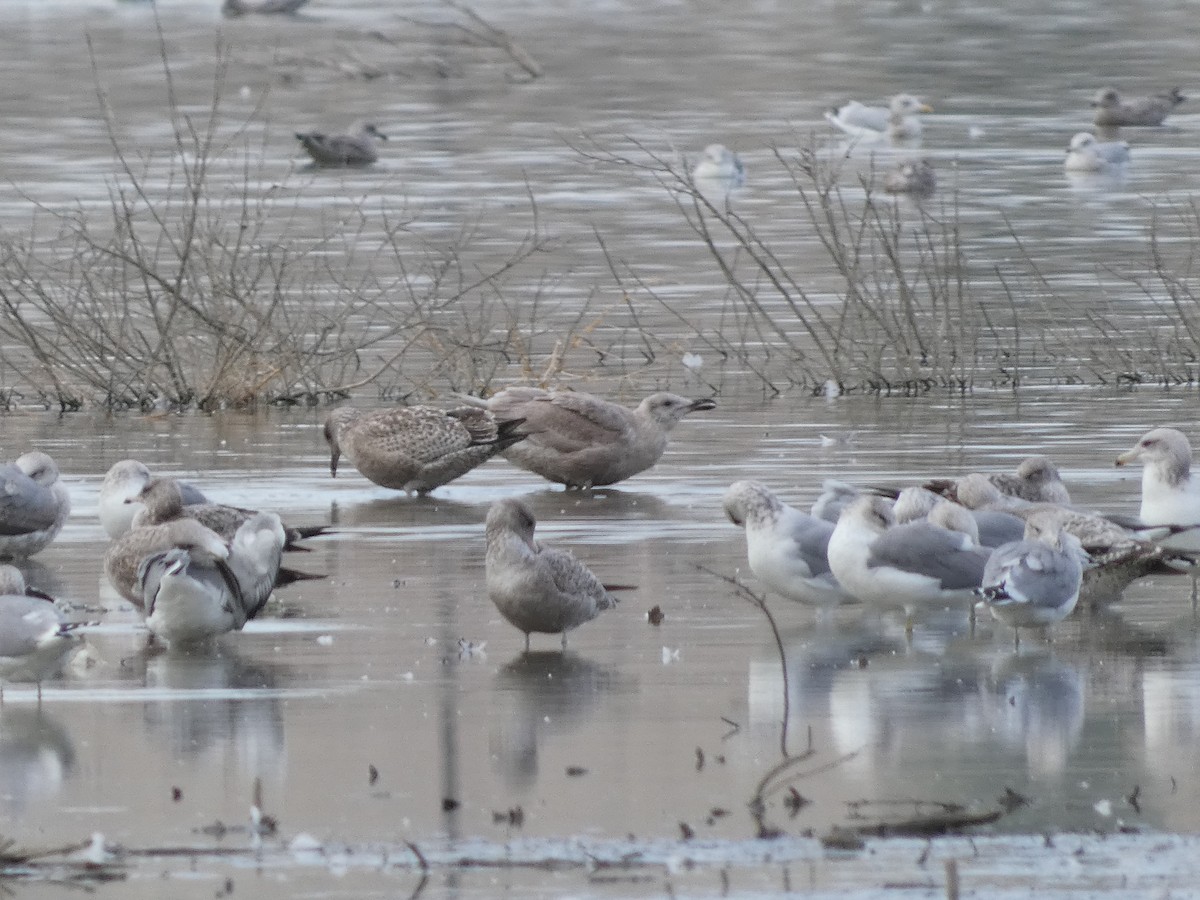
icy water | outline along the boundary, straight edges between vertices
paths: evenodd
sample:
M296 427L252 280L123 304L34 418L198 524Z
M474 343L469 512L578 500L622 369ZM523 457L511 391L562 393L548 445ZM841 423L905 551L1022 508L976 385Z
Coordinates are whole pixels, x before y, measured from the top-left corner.
M915 400L789 396L765 403L755 386L730 382L715 410L684 421L659 466L613 489L567 494L496 460L425 499L400 498L347 470L330 480L319 411L149 417L15 413L4 418L4 456L37 446L56 456L74 493L74 514L57 543L29 564L30 579L72 601L104 609L85 658L43 693L11 687L0 712L0 832L26 845L71 843L96 832L126 847L244 848L255 784L285 843L302 834L352 850L285 863L138 863L120 896L159 896L158 872L174 872L173 894L211 897L228 877L260 896L546 896L721 895L720 858L751 869L732 881L746 895L804 888L868 892L890 882L923 897L944 881L940 864L909 871L920 844L873 850L877 866L830 863L818 849L756 865L749 800L783 756L812 750L767 797L763 824L794 836L930 813L949 803L985 815L1011 790L1028 801L987 827L1003 834L1136 830L1153 836L1089 856L1060 836L1066 869L1026 844L1000 844L976 883L1022 888L1023 864L1097 891L1186 888L1190 878L1159 833L1200 833L1200 630L1185 578L1141 582L1113 607L1080 613L1014 654L1009 631L984 621L972 637L958 621L925 623L908 648L900 621L843 615L828 623L775 597L768 602L782 630L787 678L767 622L719 576L745 575L743 537L721 515L720 495L737 478L760 478L799 506L812 502L824 477L896 485L929 475L1010 469L1031 452L1053 456L1082 507L1135 511L1139 476L1111 464L1147 427L1166 422L1197 434L1192 392L1067 389ZM913 89L935 104L922 149L957 186L970 252L982 271L1013 253L1006 216L1069 302L1058 316L1085 315L1111 265L1144 252L1155 202L1186 199L1198 176L1200 104L1185 104L1167 128L1129 134L1136 160L1125 181L1068 180L1060 167L1066 140L1089 121L1085 102L1102 82L1139 94L1185 83L1195 62L1189 9L976 4L484 3L477 8L524 43L547 73L527 84L512 64L448 40L438 53L404 57L407 74L366 81L345 78L322 61L358 59L364 28L403 29L396 9L320 2L301 21L221 21L212 4L160 3L161 19L182 101L204 110L216 29L235 43L231 113L247 115L269 84L262 155L304 214L335 216L348 196L420 209L425 230L449 238L478 220L498 259L527 231L530 193L558 242L544 256L553 298L545 315L570 321L586 297L603 328L632 328L595 239L714 329L726 289L659 190L642 177L580 159L581 134L614 148L633 138L662 151L694 152L719 139L741 151L752 175L743 202L780 211L779 233L797 227L782 211L789 185L770 148L814 134L837 150L819 114L831 102ZM200 483L217 500L276 510L289 522L336 526L290 564L328 577L280 592L278 608L209 655L146 654L136 620L100 583L105 540L94 513L100 477L126 456ZM151 151L170 145L151 6L133 3L9 2L0 43L8 90L0 228L21 234L35 221L30 202L103 208L114 165L101 128L84 35L89 35L121 132ZM531 655L483 594L482 520L492 499L522 495L537 513L541 538L570 548L605 579L637 584L618 608L574 634L564 655L554 637L535 638ZM345 174L295 172L294 128L343 126L358 116L375 117L396 140L375 169ZM464 874L445 867L421 887L411 869L386 874L389 855L462 837L486 842L479 859L510 839L541 841L547 866ZM658 385L707 396L711 354L698 375L681 367L678 318L658 308L637 324L660 336L670 358L622 380L595 355L594 385L630 403ZM597 841L594 858L624 858L628 838L654 874L610 880L555 861ZM726 841L695 878L683 875L684 837ZM823 276L813 235L800 234L796 257ZM1140 319L1142 298L1104 295ZM1160 872L1111 860L1172 859ZM379 403L368 387L354 401Z

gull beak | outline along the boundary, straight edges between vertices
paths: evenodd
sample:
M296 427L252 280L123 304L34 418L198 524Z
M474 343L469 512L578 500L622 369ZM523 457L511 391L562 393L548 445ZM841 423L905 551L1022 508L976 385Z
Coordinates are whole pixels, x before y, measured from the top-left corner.
M705 411L715 409L717 404L713 398L703 398L701 399L694 400L690 406L690 411Z
M1138 459L1138 455L1136 449L1132 449L1121 454L1116 458L1115 465L1119 467L1132 463Z
M922 103L919 107L919 111L923 113L933 113L934 111L933 107L928 104Z

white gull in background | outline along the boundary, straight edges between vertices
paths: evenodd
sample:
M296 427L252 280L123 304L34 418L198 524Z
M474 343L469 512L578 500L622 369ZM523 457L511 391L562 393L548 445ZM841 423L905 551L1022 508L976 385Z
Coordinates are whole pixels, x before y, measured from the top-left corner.
M974 600L973 590L980 587L984 566L991 551L977 546L967 535L925 521L896 525L890 502L884 497L863 496L851 504L841 515L829 542L828 557L834 575L845 590L862 600L882 607L902 606L906 614L906 629L910 632L917 611L941 609L961 604L966 609Z
M525 650L529 649L530 633L562 633L562 648L566 649L568 632L593 619L603 611L615 607L618 601L594 575L569 552L542 545L533 539L536 520L528 506L520 500L506 499L494 502L487 513L485 532L486 541L485 572L488 595L505 619L525 635Z
M58 467L50 456L40 450L22 454L15 462L0 466L0 558L28 557L41 551L59 534L70 512L70 496L66 485L61 481Z
M871 141L887 138L894 140L914 140L920 137L922 129L918 113L932 112L932 108L913 95L904 93L893 96L887 107L869 106L853 100L825 112L825 119L845 133L856 139Z
M1131 158L1129 146L1125 141L1100 142L1094 135L1087 132L1078 132L1070 141L1064 163L1064 168L1069 172L1096 173L1120 171Z
M770 589L788 599L820 607L834 606L855 599L841 588L829 567L827 548L834 526L828 521L802 512L784 503L766 485L753 481L738 481L729 486L724 496L723 505L726 514L735 525L745 526L748 563L753 574Z
M1019 646L1019 628L1046 626L1062 620L1074 609L1079 597L1084 566L1089 560L1078 539L1063 530L1054 519L1034 516L1028 520L1025 539L1004 545L993 552L986 565L979 591L995 618L1014 628L1014 647Z
M707 146L692 170L692 175L695 180L719 181L731 187L741 186L745 183L746 173L744 165L738 154L721 144L715 143Z
M689 413L715 409L713 399L691 399L670 393L651 393L634 410L587 393L516 386L502 390L486 400L472 399L500 418L520 420L527 439L506 449L503 456L515 465L570 488L586 488L617 483L655 465L667 448L669 432Z

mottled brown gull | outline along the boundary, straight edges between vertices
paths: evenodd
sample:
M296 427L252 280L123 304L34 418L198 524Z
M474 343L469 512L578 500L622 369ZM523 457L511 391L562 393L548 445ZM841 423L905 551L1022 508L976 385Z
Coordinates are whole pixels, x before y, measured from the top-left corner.
M1070 503L1069 493L1056 467L1047 457L1033 456L1025 459L1017 467L1014 474L994 473L982 476L1002 494L1031 502L1046 502L1066 505ZM973 508L984 508L963 502L958 496L959 487L964 479L974 475L954 478L931 479L923 485L934 492Z
M98 501L98 513L102 527L111 539L116 539L129 530L135 517L144 507L138 496L154 477L148 467L140 461L127 459L113 464L106 473L101 485ZM185 482L178 482L185 504L208 503L207 498L194 486Z
M145 606L143 596L138 587L138 570L142 560L151 555L177 547L227 564L229 553L228 545L219 535L192 519L182 518L163 523L132 528L108 546L104 560L105 575L118 593L140 610Z
M904 193L918 195L932 194L936 187L936 175L932 166L927 159L920 159L903 161L885 175L882 185L884 190L890 193Z
M914 140L920 137L922 129L918 114L932 112L932 108L913 95L904 93L893 96L887 107L869 106L853 100L825 112L825 118L837 128L854 138L868 141L886 138L894 140Z
M0 558L28 557L42 551L60 532L70 512L70 496L66 485L61 481L58 467L50 456L40 450L22 454L15 462L0 466Z
M0 682L21 681L36 681L39 700L41 696L41 682L59 669L68 653L79 644L73 632L79 624L68 623L53 603L44 599L28 596L23 575L15 566L0 564Z
M377 141L389 139L374 124L366 123L353 133L328 135L320 132L297 132L295 136L317 166L330 168L367 166L377 161L378 157Z
M426 406L413 406L374 411L343 407L333 410L326 420L324 434L331 450L330 473L336 477L339 458L344 454L364 477L381 486L417 494L424 494L457 478L523 439L525 435L518 417L495 415L473 406L444 410Z
M754 481L739 481L730 485L724 496L723 507L730 521L745 528L748 563L753 574L770 589L788 599L819 607L829 607L855 600L840 585L830 569L827 553L828 544L834 526L824 519L804 513L785 503L764 484Z
M550 391L532 387L507 387L482 403L498 417L523 420L527 439L507 449L503 455L513 464L573 489L614 484L652 467L663 455L671 431L686 414L716 408L713 399L691 399L670 393L655 393L645 398L633 410L588 393L569 391Z
M1105 127L1140 126L1157 126L1162 124L1166 117L1178 105L1186 100L1177 87L1166 92L1149 96L1123 99L1113 87L1105 87L1098 91L1091 103L1095 110L1094 125Z
M533 539L536 520L528 506L517 499L504 499L492 504L487 516L485 568L488 596L506 620L525 634L525 649L529 650L530 633L562 633L562 648L566 649L568 632L593 619L601 612L614 607L618 601L592 573L569 552L540 544Z

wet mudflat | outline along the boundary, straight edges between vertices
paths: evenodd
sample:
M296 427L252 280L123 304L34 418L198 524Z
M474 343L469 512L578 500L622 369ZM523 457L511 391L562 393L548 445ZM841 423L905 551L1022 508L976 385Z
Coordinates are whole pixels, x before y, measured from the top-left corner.
M1070 179L1060 169L1065 141L1089 120L1085 102L1102 79L1141 94L1173 86L1195 57L1188 10L1051 12L970 4L829 9L757 3L749 16L734 4L478 5L536 53L549 75L530 85L452 41L405 79L344 79L323 62L352 59L362 45L339 40L377 23L378 9L358 2L317 10L313 21L227 23L196 3L159 4L182 103L206 111L216 28L237 39L227 111L250 116L268 86L254 157L291 203L278 228L292 235L358 209L420 210L420 229L448 240L475 221L498 259L529 229L529 194L556 240L542 258L555 290L530 324L530 354L538 362L584 305L602 351L656 335L646 365L572 358L574 382L630 402L659 386L700 397L720 383L719 409L685 421L658 467L614 489L566 494L496 460L425 499L400 498L346 471L331 481L317 410L172 416L16 413L3 417L6 457L34 445L55 455L72 488L76 510L58 542L26 567L31 581L102 612L83 659L43 693L11 687L0 710L0 832L27 846L63 846L97 833L126 848L196 847L203 855L130 857L120 896L159 896L164 871L178 896L250 890L261 896L544 896L771 895L787 889L925 896L944 894L944 860L958 859L965 887L1093 891L1128 897L1191 887L1192 835L1200 830L1200 659L1191 585L1183 578L1139 582L1112 608L1084 610L1014 654L1008 631L984 619L973 635L959 618L923 623L909 648L899 620L842 614L827 622L773 597L786 662L782 665L766 620L717 576L745 573L743 536L722 517L719 498L730 481L756 477L803 507L826 477L897 485L926 475L1011 468L1030 452L1052 456L1082 507L1134 512L1138 477L1111 464L1149 426L1170 422L1196 435L1193 392L1065 388L957 397L819 399L795 392L773 401L726 371L692 332L727 327L726 287L655 183L584 159L573 145L627 146L628 137L689 154L718 139L743 153L751 180L737 202L766 213L818 286L829 274L772 151L810 140L845 154L819 117L825 104L913 89L934 102L923 149L955 192L973 273L986 282L1014 253L1009 221L1059 294L1025 312L1033 322L1060 321L1106 304L1129 315L1130 336L1153 301L1109 278L1111 262L1143 252L1155 201L1184 197L1196 182L1198 112L1185 104L1167 128L1133 136L1135 162L1125 179ZM201 483L215 498L337 528L293 564L329 577L281 592L277 607L210 655L148 654L136 618L104 588L95 497L104 470L126 456ZM21 233L31 228L31 202L104 209L112 170L83 37L88 32L123 135L153 153L170 144L156 31L142 4L10 2L1 41L14 97L0 145L7 163L0 227ZM570 547L603 577L638 584L617 609L574 634L566 655L546 636L529 653L484 597L482 523L489 502L520 495L536 510L541 538ZM356 116L377 117L397 141L376 168L348 173L300 173L293 129L343 126ZM827 852L813 839L839 827L997 814L976 842L871 841L863 852ZM676 307L630 306L615 285L595 236ZM279 831L257 843L247 830L256 786ZM776 778L757 819L748 804L786 752L811 754ZM1166 245L1186 246L1189 225L1164 215L1156 225ZM237 153L217 168L214 192L244 183ZM851 154L846 181L895 155ZM687 349L705 356L698 374L679 365ZM382 403L373 384L352 396L362 406ZM764 826L800 840L753 841ZM517 362L500 367L500 381L523 377ZM424 885L412 842L431 867Z

